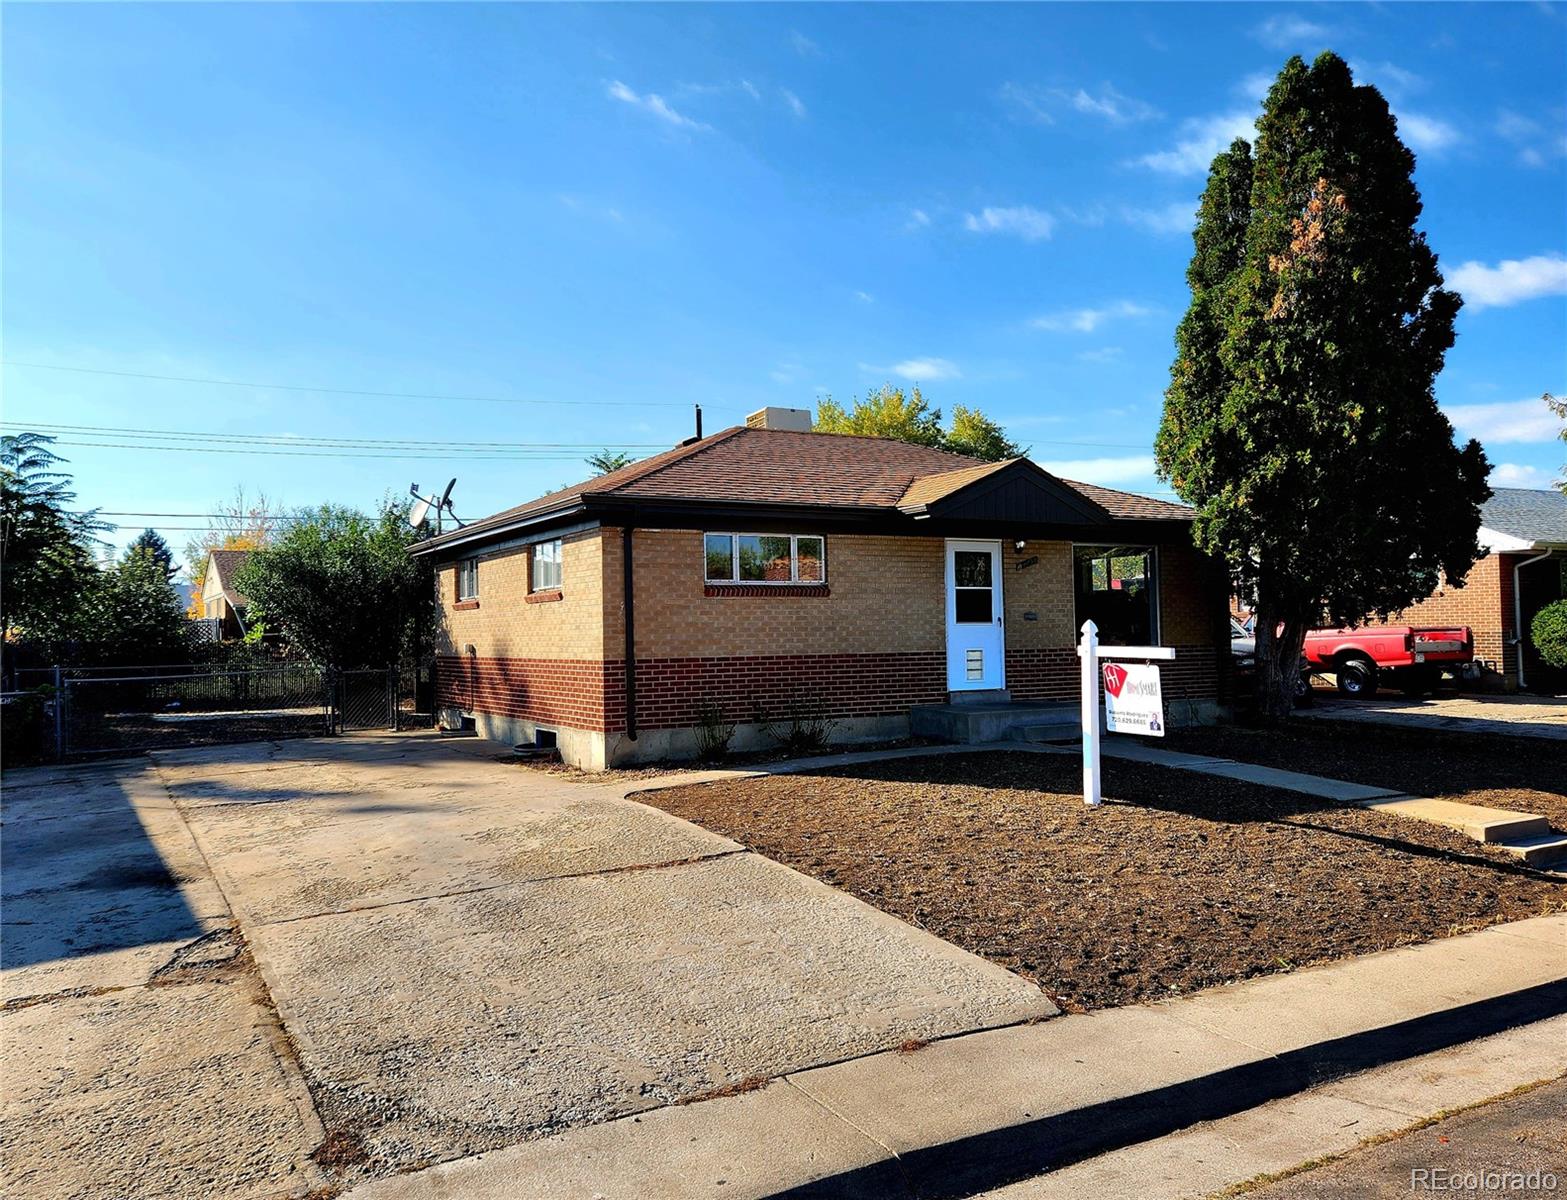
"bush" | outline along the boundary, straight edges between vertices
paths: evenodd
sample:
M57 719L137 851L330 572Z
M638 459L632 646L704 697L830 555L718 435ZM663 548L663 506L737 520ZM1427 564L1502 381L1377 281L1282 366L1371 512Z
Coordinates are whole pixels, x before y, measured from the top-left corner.
M827 717L821 700L796 694L791 697L780 719L775 721L765 716L758 705L757 720L761 725L763 734L777 742L780 747L793 756L819 752L826 747L837 722Z
M698 759L705 762L722 760L727 755L729 743L736 729L736 723L726 719L721 708L709 702L703 706L699 712L696 730L697 754Z
M3 747L4 766L18 766L42 762L53 753L53 729L46 704L46 695L53 695L51 688L35 690L9 699L0 705L0 743Z
M1533 619L1531 626L1532 639L1543 660L1550 666L1561 669L1567 669L1567 600L1559 600L1540 609Z

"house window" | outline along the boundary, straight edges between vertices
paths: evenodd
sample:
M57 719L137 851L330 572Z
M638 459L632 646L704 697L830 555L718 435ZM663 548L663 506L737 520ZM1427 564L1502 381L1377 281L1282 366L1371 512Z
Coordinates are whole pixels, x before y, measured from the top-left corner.
M535 544L531 549L531 581L530 590L535 592L560 589L562 582L562 543L559 538L551 541Z
M478 598L478 558L461 559L458 565L457 588L457 600L462 601L473 600Z
M1076 604L1076 629L1089 619L1096 623L1099 642L1112 645L1157 645L1159 635L1156 567L1157 559L1153 547L1123 546L1073 546Z
M705 579L712 583L811 584L825 583L825 542L821 536L721 533L705 534Z

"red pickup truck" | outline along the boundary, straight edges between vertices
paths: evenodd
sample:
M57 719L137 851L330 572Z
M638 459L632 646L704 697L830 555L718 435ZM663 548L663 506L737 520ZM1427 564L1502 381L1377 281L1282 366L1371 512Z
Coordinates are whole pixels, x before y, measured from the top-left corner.
M1410 695L1419 696L1435 688L1444 670L1459 671L1473 660L1474 644L1471 630L1466 627L1439 627L1384 626L1359 628L1311 630L1305 637L1302 654L1313 670L1335 674L1339 691L1349 697L1374 696L1381 681L1389 682Z

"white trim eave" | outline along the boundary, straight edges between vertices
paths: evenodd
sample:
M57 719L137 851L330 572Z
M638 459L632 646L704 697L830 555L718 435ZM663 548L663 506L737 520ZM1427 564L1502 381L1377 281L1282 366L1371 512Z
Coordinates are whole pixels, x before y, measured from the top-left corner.
M1536 548L1535 542L1491 529L1482 525L1479 529L1477 535L1479 543L1490 553L1513 552L1532 550Z

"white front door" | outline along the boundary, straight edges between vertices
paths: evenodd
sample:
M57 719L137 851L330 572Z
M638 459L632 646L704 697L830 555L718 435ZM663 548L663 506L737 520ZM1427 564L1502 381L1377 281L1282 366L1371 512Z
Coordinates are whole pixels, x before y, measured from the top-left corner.
M946 541L946 573L947 675L949 691L999 689L1005 687L1001 544L997 541Z

